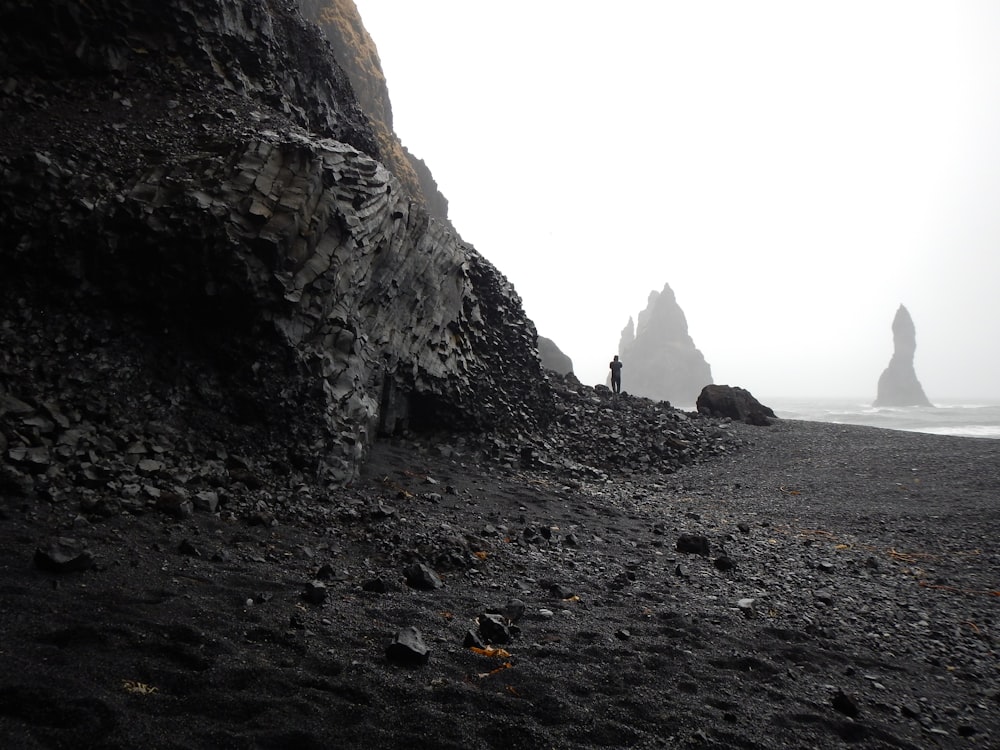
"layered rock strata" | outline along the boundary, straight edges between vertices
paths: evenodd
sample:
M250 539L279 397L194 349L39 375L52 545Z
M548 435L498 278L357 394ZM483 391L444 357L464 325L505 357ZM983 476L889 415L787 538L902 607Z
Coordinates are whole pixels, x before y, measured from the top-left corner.
M246 4L230 0L142 3L111 0L44 4L5 0L0 7L4 94L0 106L8 136L0 150L0 260L4 265L4 294L43 289L32 300L63 298L94 312L144 321L153 348L178 347L177 357L202 357L204 369L224 372L228 390L276 425L286 421L310 433L322 470L340 482L355 476L377 431L444 426L474 430L521 429L545 420L551 403L535 350L536 333L507 279L447 226L429 217L379 161L375 139L325 41L298 16L293 3Z
M888 365L879 378L874 406L879 407L920 406L933 406L925 394L915 372L914 361L916 345L915 326L906 306L900 305L895 315L892 325L894 351Z

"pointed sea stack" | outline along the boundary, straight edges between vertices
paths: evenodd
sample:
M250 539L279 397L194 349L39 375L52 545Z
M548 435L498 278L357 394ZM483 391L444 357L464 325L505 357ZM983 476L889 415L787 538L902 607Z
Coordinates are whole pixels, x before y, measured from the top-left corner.
M881 375L878 382L877 397L873 405L877 407L918 406L931 406L916 375L914 367L914 357L916 345L915 327L911 317L904 305L899 306L892 324L894 351L888 366Z
M713 382L710 367L689 334L685 315L668 283L661 292L652 291L649 296L647 306L639 315L637 327L630 319L621 336L618 352L624 364L622 375L623 389L630 394L687 405L694 404L703 387Z

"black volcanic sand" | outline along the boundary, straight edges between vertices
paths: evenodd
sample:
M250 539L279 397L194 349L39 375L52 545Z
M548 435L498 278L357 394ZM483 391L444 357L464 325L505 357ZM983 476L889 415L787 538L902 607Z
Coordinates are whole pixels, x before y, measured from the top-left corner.
M177 521L158 513L123 514L88 522L63 505L4 498L0 570L0 744L6 748L312 748L357 747L496 748L586 747L821 748L987 748L1000 746L1000 675L996 653L1000 582L1000 442L786 420L766 429L735 425L750 444L736 453L665 475L588 484L508 467L477 467L473 456L440 457L439 446L383 442L357 486L287 508L279 522L251 524L204 512ZM60 535L88 545L95 563L87 570L55 573L40 570L33 556ZM405 666L389 661L386 650L398 630L417 627L430 653L425 665ZM502 613L492 646L479 653L462 645L486 613ZM420 560L440 576L442 588L421 591L404 583L404 568ZM705 536L709 554L677 552L677 539L684 533Z

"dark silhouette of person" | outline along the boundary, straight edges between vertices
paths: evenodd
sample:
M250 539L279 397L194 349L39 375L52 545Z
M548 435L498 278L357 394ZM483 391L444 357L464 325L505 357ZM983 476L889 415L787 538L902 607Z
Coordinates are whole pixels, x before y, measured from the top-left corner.
M621 393L621 372L623 364L619 359L619 355L614 355L613 359L609 364L611 372L611 381L612 391L615 393Z

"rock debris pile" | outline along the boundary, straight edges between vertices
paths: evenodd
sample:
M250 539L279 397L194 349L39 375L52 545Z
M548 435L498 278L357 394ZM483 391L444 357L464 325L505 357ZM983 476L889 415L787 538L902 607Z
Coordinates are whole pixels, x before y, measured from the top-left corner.
M91 317L71 302L41 306L41 291L34 297L8 297L0 309L0 476L7 493L71 506L87 517L104 517L118 513L156 511L181 519L195 512L226 512L253 522L268 523L290 504L313 501L316 491L304 492L302 487L326 488L314 428L318 420L308 412L320 406L294 389L278 404L256 402L252 387L225 370L184 333L149 332L142 320ZM582 385L572 376L551 376L548 382L554 404L551 428L484 432L408 433L445 458L523 468L572 481L598 481L650 472L672 472L687 464L732 451L743 443L727 419L712 419L671 409L665 404ZM257 378L280 377L277 366L260 359Z
M562 376L549 373L556 399L555 418L541 436L517 445L520 463L527 467L543 467L581 479L606 479L610 476L629 476L651 472L671 473L688 464L726 453L739 447L746 439L736 435L728 418L713 418L676 409L667 403L627 394L614 394L605 386L592 387L581 384L572 373ZM505 450L507 458L511 458L511 445L497 445Z

